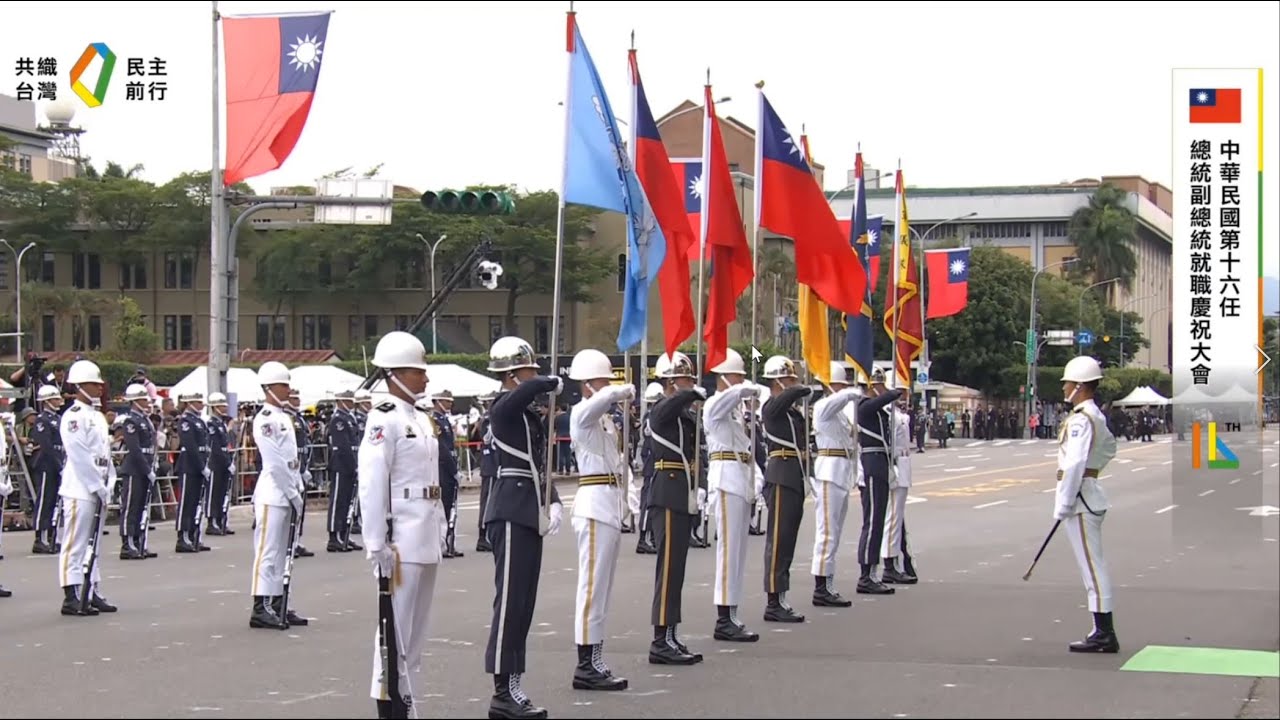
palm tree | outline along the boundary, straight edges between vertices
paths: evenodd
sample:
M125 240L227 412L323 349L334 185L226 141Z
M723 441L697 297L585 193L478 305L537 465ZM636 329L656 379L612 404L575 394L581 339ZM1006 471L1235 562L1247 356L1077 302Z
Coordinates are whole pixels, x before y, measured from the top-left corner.
M1128 192L1108 183L1098 187L1087 206L1077 209L1070 219L1068 233L1077 250L1079 262L1076 272L1092 278L1092 282L1101 282L1113 278L1119 278L1118 284L1127 291L1131 289L1136 270L1136 258L1132 246L1136 233L1136 221L1127 206ZM1113 288L1109 285L1107 291L1110 296Z

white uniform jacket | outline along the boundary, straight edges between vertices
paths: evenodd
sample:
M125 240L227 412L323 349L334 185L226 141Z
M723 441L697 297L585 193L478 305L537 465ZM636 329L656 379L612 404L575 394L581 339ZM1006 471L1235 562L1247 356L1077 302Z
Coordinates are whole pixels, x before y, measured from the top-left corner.
M848 387L838 392L821 398L813 406L813 427L818 453L814 463L814 478L819 481L832 483L848 492L856 479L856 466L860 465L856 448L856 435L849 417L844 411L847 406L854 406L862 394L858 387Z
M1103 468L1116 456L1116 441L1107 426L1105 417L1091 398L1077 405L1061 428L1059 436L1058 465L1059 466L1054 515L1055 519L1062 519L1085 512L1102 513L1111 506L1097 479Z
M291 499L299 497L303 485L300 472L295 431L291 415L280 407L265 404L253 420L253 438L261 458L261 469L255 486L253 498L254 504L278 507L291 507Z
M620 529L625 490L630 484L629 474L621 455L619 434L615 423L609 413L616 402L626 399L629 385L611 385L595 391L592 395L573 406L570 413L570 436L580 475L579 484L574 500L573 516L597 521Z
M388 546L388 509L391 514L391 543L396 546L401 562L436 565L441 559L441 546L447 527L439 479L439 430L428 414L416 409L412 404L394 396L377 406L369 413L364 435L358 453L358 494L362 519L362 536L369 556Z
M758 468L743 417L743 402L758 395L758 386L741 383L716 392L705 401L703 409L703 428L706 439L709 464L708 473L708 494L714 496L718 490L744 498L749 502L756 497L758 484L756 477Z
M908 413L896 408L885 410L893 413L895 431L894 442L894 452L896 456L896 476L891 476L890 481L891 487L907 488L911 486L912 466L912 442L910 417Z
M99 489L109 489L116 482L116 470L111 459L109 430L107 422L103 414L78 398L63 414L60 423L60 432L66 457L66 464L62 471L62 478L59 491L59 496L84 500L96 499Z

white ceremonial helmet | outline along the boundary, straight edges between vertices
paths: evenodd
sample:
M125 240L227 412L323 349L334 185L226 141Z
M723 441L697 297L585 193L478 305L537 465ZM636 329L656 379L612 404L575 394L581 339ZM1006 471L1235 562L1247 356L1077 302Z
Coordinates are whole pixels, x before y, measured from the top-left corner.
M290 373L285 365L277 361L268 361L261 366L257 374L258 380L260 386L267 386L279 384L289 385L290 381Z
M659 378L667 379L683 377L696 379L695 371L691 360L683 353L677 351L671 356L664 354L655 361L655 373Z
M644 400L651 403L656 401L665 395L661 384L654 382L653 383L649 383L644 392Z
M227 405L227 399L224 393L216 392L208 395L208 404L213 407L223 407Z
M1088 356L1079 356L1071 360L1066 364L1061 380L1079 383L1084 383L1103 379L1103 370L1095 358Z
M504 372L525 368L538 369L534 352L530 344L521 338L512 336L506 336L495 341L489 352L489 361L488 370L495 373Z
M593 349L585 349L575 354L569 372L569 378L576 381L588 381L598 379L613 379L613 368L610 360L603 352Z
M130 403L143 400L148 400L149 396L146 387L140 384L134 383L127 387L124 394L124 399Z
M429 368L425 362L425 348L421 340L408 332L400 331L393 331L386 334L377 344L372 362L375 367L386 369L411 368L425 371Z
M62 397L59 389L51 385L42 385L37 394L37 401L41 402L57 400L60 401Z
M846 363L839 361L830 361L830 376L829 385L844 385L846 386L850 384L850 376L853 370Z
M732 374L746 375L745 364L740 354L735 350L728 348L724 360L711 369L711 372L719 375Z
M776 355L769 358L766 362L764 368L763 377L772 379L785 378L793 378L797 377L795 370L794 363L787 357L780 355Z
M79 360L72 364L67 373L65 381L71 384L92 383L104 384L99 367L93 362L86 360Z

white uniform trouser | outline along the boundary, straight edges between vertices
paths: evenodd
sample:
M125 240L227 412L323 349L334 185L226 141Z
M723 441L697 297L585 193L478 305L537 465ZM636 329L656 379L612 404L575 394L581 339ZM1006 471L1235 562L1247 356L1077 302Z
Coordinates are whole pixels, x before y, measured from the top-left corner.
M1088 596L1088 607L1090 612L1105 613L1112 612L1112 588L1108 568L1103 554L1101 530L1104 517L1086 512L1064 519L1063 524L1076 558Z
M288 550L291 508L259 504L255 504L254 557L251 596L283 596L283 588L285 564L288 559Z
M903 528L905 509L909 487L892 487L890 491L890 497L887 506L881 553L882 559L889 559L899 557L903 549Z
M717 492L714 503L717 517L716 558L715 583L713 593L715 605L735 607L741 604L750 514L750 500L721 490Z
M812 565L812 575L832 578L835 574L836 560L843 528L848 508L848 492L835 483L815 479L811 481L814 492L816 526Z
M99 501L96 497L88 500L66 497L61 497L64 518L60 539L62 547L58 564L59 581L60 587L64 587L83 584L84 579L84 564L88 557L89 543L95 532L94 520ZM100 550L91 572L90 582L96 586L101 582L100 571L102 554Z
M421 671L421 661L427 639L438 564L425 564L401 562L399 566L400 584L392 588L392 603L396 634L396 645L401 655L398 665L400 669L399 692L401 696L413 696L410 675ZM380 628L375 628L374 637L373 668L370 697L380 700L390 700L383 693L381 680L382 668Z
M630 479L626 490L627 494L627 507L629 514L629 519L632 526L638 529L639 521L641 517L641 498L643 483L643 473L629 473Z
M577 541L578 557L578 579L575 614L575 642L579 645L593 645L604 642L605 622L613 587L621 536L620 529L593 519L574 517L572 521Z

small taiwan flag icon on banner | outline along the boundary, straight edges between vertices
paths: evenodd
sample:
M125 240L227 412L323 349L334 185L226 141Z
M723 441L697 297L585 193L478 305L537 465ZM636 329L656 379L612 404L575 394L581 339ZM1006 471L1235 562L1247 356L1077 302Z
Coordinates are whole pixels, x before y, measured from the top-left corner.
M1194 88L1189 91L1190 123L1210 123L1229 124L1242 122L1241 89L1204 89Z

